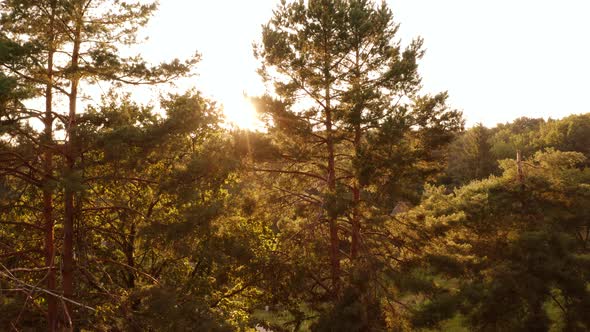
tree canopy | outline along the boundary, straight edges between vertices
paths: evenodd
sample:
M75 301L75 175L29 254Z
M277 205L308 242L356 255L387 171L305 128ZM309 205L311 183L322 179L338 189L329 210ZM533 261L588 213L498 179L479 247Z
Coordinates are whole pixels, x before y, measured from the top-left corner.
M0 331L437 331L585 331L590 329L590 114L572 115L562 119L521 118L489 128L479 124L465 130L463 114L447 104L448 92L424 93L419 65L425 51L423 39L400 40L393 10L386 3L367 0L280 1L253 48L269 91L251 99L265 128L256 132L225 125L222 106L195 88L182 91L169 85L194 74L200 56L154 64L127 52L141 47L136 38L158 6L147 1L60 0L3 0L0 7ZM152 103L136 91L139 85L162 87ZM102 95L91 103L84 102L98 86Z

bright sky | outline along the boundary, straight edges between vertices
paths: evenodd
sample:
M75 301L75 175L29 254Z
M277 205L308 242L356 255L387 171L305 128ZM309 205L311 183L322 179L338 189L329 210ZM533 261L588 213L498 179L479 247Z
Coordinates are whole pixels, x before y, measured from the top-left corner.
M456 0L388 0L397 22L401 23L400 34L403 44L416 35L425 38L426 55L420 65L425 93L449 90L451 106L463 111L469 126L480 121L489 126L512 120L519 116L560 118L569 114L590 112L587 99L590 94L590 46L588 42L590 1L582 0L498 0L491 1ZM248 112L252 112L243 101L243 92L255 96L265 90L256 72L257 64L252 53L252 43L260 38L260 26L268 21L278 0L218 0L160 0L160 9L145 32L151 38L142 50L145 57L154 60L186 57L198 50L204 57L198 68L199 77L191 81L197 88L225 105L226 112L238 122L250 122Z

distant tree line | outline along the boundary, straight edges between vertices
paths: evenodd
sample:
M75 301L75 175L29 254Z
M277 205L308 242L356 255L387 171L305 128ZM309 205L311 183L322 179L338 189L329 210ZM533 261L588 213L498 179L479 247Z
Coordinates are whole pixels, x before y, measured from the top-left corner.
M504 159L515 158L519 150L524 158L531 158L537 152L551 148L562 151L574 151L583 154L586 158L590 158L590 114L581 114L569 116L560 120L551 119L547 120L522 117L517 119L510 123L500 124L490 129L479 123L463 133L449 146L448 161L445 177L441 182L453 186L461 186L473 180L481 179L501 173L499 161Z

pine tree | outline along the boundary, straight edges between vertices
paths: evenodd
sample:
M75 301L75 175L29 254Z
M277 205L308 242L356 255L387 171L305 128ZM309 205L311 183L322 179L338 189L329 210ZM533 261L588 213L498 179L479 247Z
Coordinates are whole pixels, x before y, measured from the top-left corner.
M2 60L3 71L17 79L19 85L42 89L43 93L36 94L45 101L45 112L21 108L19 112L41 119L45 127L43 135L37 135L35 131L18 129L17 136L25 137L35 144L44 161L39 175L43 180L45 240L46 264L50 272L47 282L50 290L54 288L53 263L55 248L53 241L53 229L56 218L51 211L56 211L53 200L55 183L61 183L64 190L62 265L62 286L64 297L70 299L75 297L74 229L79 222L76 218L82 208L80 177L82 172L80 161L83 154L78 128L79 109L78 103L81 84L103 81L118 84L154 84L166 82L188 73L198 58L189 59L184 64L177 60L151 67L140 57L123 57L119 55L119 47L134 44L136 31L144 25L156 7L139 1L127 3L93 0L72 0L24 1L16 0L2 2L2 19L3 45L11 46L5 54L10 57L10 61ZM68 114L61 114L53 111L55 94L60 94L67 100ZM50 329L55 329L55 301L48 296ZM52 138L55 126L62 128L67 141L58 145ZM64 320L71 324L72 308L67 300ZM26 117L19 117L18 125L22 128L27 128ZM61 173L55 160L63 162ZM59 181L55 181L55 175L59 175ZM27 163L30 169L33 163Z
M15 78L15 82L23 88L36 93L19 96L19 102L23 102L25 98L40 97L45 98L45 111L39 111L22 106L10 109L4 109L4 115L9 117L14 116L20 120L14 123L16 131L11 131L10 135L21 136L25 120L36 119L41 121L44 128L41 134L29 131L27 134L37 153L42 156L43 162L37 166L37 158L13 154L41 179L39 186L43 193L43 228L45 235L45 266L48 270L46 278L46 289L55 292L56 280L54 262L55 257L53 204L55 171L53 163L54 155L57 151L53 136L53 126L55 115L53 110L54 76L56 71L54 63L57 44L64 42L59 40L59 34L56 27L57 1L41 1L34 4L26 1L5 1L0 9L4 14L0 22L3 28L2 42L3 46L2 65L2 71ZM55 330L57 322L57 307L56 300L53 296L47 295L46 300L48 304L48 320L49 330ZM32 20L36 24L29 24ZM38 45L45 45L44 49Z
M277 122L277 129L286 131L281 144L290 151L285 152L285 157L292 160L294 167L268 170L274 172L299 176L312 181L307 183L311 188L315 188L321 198L313 198L314 203L320 206L319 219L328 226L330 272L331 276L331 287L329 291L336 297L340 291L341 273L340 236L338 230L338 214L336 202L330 198L336 198L337 185L338 181L336 147L342 139L338 133L336 113L340 102L334 96L337 92L336 87L342 80L342 65L340 60L345 54L345 41L341 38L342 28L345 18L344 2L336 1L313 1L308 4L301 2L289 4L283 3L270 23L263 28L263 48L259 51L265 65L274 69L287 79L274 81L277 92L290 107L300 97L310 98L315 105L300 112L294 112L280 104L266 104L277 109L271 110Z
M294 264L302 268L306 263L296 256L311 251L321 260L327 259L330 267L329 285L320 265L309 266L303 273L311 278L309 287L322 289L311 297L321 299L328 293L335 302L343 295L343 289L353 286L355 270L364 271L372 276L379 274L379 265L383 263L376 248L391 247L393 240L378 230L383 220L400 200L417 197L424 180L433 177L443 169L442 153L437 153L462 126L461 114L445 106L446 94L421 96L417 62L423 54L421 40L417 39L404 49L394 40L397 28L386 5L377 6L372 1L324 1L282 3L268 24L264 26L262 44L256 49L263 66L261 72L264 78L275 84L276 99L269 96L258 99L258 108L269 117L269 134L276 148L275 159L256 165L254 171L275 174L274 188L291 208L284 208L285 219L292 218L293 226L282 226L286 235L293 231L303 253L292 247Z

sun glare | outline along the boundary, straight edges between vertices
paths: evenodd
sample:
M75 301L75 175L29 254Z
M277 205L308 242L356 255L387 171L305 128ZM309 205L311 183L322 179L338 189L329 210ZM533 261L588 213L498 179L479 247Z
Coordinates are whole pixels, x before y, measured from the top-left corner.
M255 108L246 95L242 97L227 99L223 102L223 108L226 119L226 123L231 126L234 126L242 129L255 130L263 130L264 124L259 119Z

